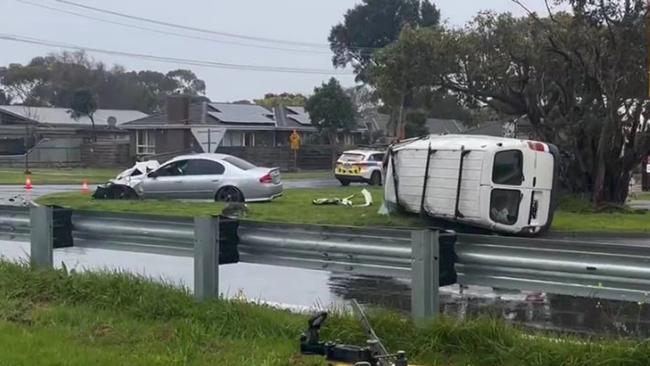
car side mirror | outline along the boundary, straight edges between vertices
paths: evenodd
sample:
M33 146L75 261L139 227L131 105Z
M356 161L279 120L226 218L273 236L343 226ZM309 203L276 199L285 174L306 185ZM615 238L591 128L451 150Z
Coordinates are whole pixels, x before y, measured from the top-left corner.
M148 177L149 177L154 179L158 177L158 173L156 171L154 171L150 173L149 172Z

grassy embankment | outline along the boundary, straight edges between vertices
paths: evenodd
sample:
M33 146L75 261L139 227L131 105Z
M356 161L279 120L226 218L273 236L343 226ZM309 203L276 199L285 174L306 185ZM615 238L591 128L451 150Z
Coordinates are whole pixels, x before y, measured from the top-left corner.
M212 301L196 303L186 291L125 274L95 273L67 273L63 270L53 271L34 271L25 266L0 262L0 365L22 366L33 365L132 365L247 365L325 365L320 358L297 356L299 333L304 330L307 316L237 301ZM427 365L518 365L537 366L650 365L650 343L646 341L607 339L576 342L568 337L538 334L535 338L498 320L483 319L458 322L452 319L442 319L423 328L416 328L412 322L394 313L370 312L370 320L390 350L405 349L414 361ZM324 327L323 338L358 343L364 340L358 322L346 315L335 314Z

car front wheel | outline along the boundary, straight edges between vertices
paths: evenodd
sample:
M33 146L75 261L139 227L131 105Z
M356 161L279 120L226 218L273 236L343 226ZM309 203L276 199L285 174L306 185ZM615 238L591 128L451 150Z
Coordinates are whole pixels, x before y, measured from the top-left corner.
M235 187L228 186L230 187L224 187L220 189L217 193L215 197L215 201L222 202L244 202L244 197L240 190Z

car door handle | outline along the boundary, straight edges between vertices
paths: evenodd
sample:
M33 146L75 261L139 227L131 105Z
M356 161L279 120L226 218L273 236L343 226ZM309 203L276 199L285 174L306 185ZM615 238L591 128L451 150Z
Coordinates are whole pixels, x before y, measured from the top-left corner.
M220 181L220 179L214 179L212 180L211 181L211 182L215 182L215 183Z
M183 183L183 181L181 180L176 180L178 181L173 181L173 183Z

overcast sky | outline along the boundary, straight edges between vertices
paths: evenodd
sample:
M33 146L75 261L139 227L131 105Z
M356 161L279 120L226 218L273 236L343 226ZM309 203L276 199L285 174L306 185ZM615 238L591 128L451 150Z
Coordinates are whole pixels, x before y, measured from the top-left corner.
M250 47L184 38L125 27L36 7L22 2L27 1L108 20L179 33L189 32L121 18L77 8L52 0L0 0L0 35L9 34L102 49L177 58L236 64L271 66L325 70L347 74L335 76L346 86L355 85L349 70L334 70L331 65L331 56L326 48L319 48L317 52L301 53ZM181 1L146 0L70 0L91 6L173 23L235 34L326 45L330 27L341 21L346 10L361 2L353 0L188 0ZM178 68L190 68L207 83L207 94L213 101L229 101L258 98L267 92L292 92L311 93L314 86L330 77L326 75L229 70L152 61L120 56L90 53L96 60L111 64L119 64L130 70L150 69L163 72ZM461 26L481 10L490 9L500 12L507 11L520 15L525 12L510 0L434 0L442 13L442 18L452 25ZM0 65L11 63L26 63L33 57L60 50L55 47L17 43L0 39ZM202 33L191 33L195 36L240 43L254 43L249 41ZM529 9L542 12L546 9L543 0L523 0ZM256 42L257 45L292 48L296 46L282 44Z

